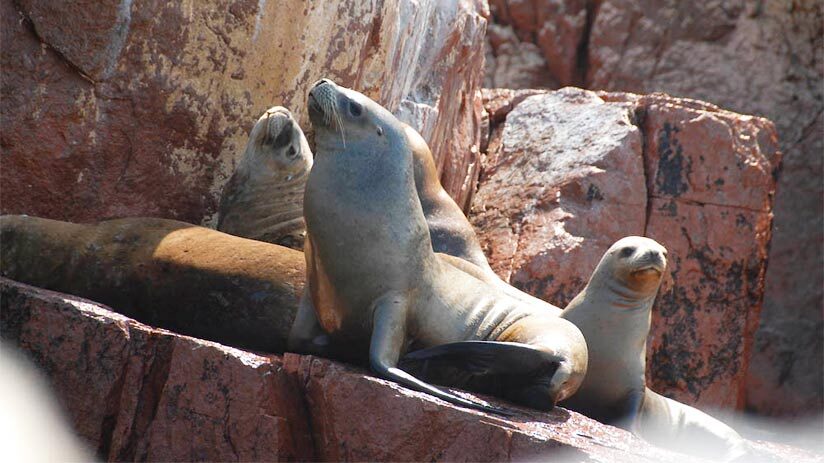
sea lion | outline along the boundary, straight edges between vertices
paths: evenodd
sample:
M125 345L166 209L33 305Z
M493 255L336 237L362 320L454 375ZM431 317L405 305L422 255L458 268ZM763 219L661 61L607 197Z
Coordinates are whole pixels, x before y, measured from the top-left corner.
M172 220L145 218L116 219L93 224L77 224L26 216L0 216L0 274L16 281L87 298L108 305L119 312L148 324L237 347L269 352L283 352L295 314L305 275L304 257L302 252L276 245L237 237L206 228Z
M413 155L415 184L429 231L434 251L460 258L474 265L477 269L453 260L454 264L481 279L497 287L511 296L530 304L539 305L549 312L559 316L562 309L524 292L505 282L494 272L488 262L473 228L461 209L441 185L432 153L425 141L417 131L403 123L405 137Z
M313 159L302 132L286 108L274 107L261 117L252 130L244 157L225 188L221 200L217 229L235 235L302 249L305 230L301 207L305 185ZM562 309L523 292L501 280L488 263L474 230L461 209L444 189L439 180L434 158L428 145L418 132L404 123L404 132L413 155L415 184L429 231L434 251L457 257L475 265L478 269L454 262L479 278L497 286L512 296L533 304L538 304L559 315ZM285 145L285 136L291 136L291 144Z
M730 459L744 455L745 441L734 430L718 420L694 408L657 394L647 387L645 379L646 341L650 329L651 309L666 267L666 249L655 241L644 237L630 236L617 241L603 256L586 286L562 312L561 317L574 323L583 332L589 346L589 366L583 383L576 394L564 401L561 405L606 423L622 427L655 444L692 454Z
M517 379L507 397L526 405L546 410L575 391L586 369L586 344L580 332L572 324L536 306L524 303L453 265L449 259L435 253L414 182L412 150L406 134L407 127L384 108L363 95L324 79L315 84L309 95L309 115L315 130L316 160L307 182L305 196L307 284L290 337L289 349L306 352L324 352L331 345L367 357L372 370L380 376L459 405L487 411L499 411L439 389L397 367L400 357L409 350L439 347L411 360L436 361L470 370L477 381L495 381L502 376Z
M313 157L305 136L287 108L276 106L266 110L251 130L245 151L235 171L225 186L220 199L217 229L229 234L290 247L296 249L302 249L305 231L302 209L304 186L313 162Z

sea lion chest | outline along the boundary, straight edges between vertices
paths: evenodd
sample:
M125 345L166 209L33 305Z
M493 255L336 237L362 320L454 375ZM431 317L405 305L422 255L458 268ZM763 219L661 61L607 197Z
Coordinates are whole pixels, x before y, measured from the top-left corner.
M346 162L345 154L339 154L319 159L310 173L306 188L304 207L309 245L307 257L312 301L322 327L330 335L342 337L355 337L367 335L371 332L374 303L389 292L408 294L422 283L427 257L433 257L426 224L410 178L405 182L388 182L370 163Z

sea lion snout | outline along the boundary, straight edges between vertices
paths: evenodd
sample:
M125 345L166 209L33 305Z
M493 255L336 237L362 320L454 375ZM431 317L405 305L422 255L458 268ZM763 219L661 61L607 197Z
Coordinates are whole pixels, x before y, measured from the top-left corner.
M666 267L666 262L665 253L657 249L648 249L641 252L641 256L634 262L636 270L632 273L653 271L659 274L663 273Z
M276 149L282 148L289 144L293 139L295 125L290 112L286 108L280 107L273 107L266 111L266 133L261 141L265 144L270 144Z

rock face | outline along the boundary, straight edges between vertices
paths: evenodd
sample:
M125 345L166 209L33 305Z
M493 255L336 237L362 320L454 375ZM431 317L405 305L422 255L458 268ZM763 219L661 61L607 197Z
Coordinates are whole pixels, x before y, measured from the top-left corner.
M582 85L584 69L580 66L584 61L587 34L591 25L591 1L583 0L489 0L493 23L489 27L487 50L485 88L532 88ZM527 58L531 64L527 67L522 64Z
M257 354L152 328L113 312L93 302L0 278L0 326L4 341L19 348L45 371L76 432L101 458L110 461L313 461L514 461L550 459L565 462L678 462L699 461L652 447L625 432L560 408L546 414L522 409L509 419L455 407L432 397L368 375L358 369L319 358L289 354L278 356ZM753 443L757 455L771 462L810 462L819 460L806 453L775 444Z
M485 85L512 89L574 85L593 89L642 93L658 92L709 101L734 111L766 117L775 122L785 159L776 196L774 234L770 250L763 311L747 387L747 407L762 414L792 415L824 412L824 351L822 347L824 282L824 184L820 181L824 170L824 86L824 5L814 0L786 2L695 2L632 0L492 0L487 50L487 71Z
M3 149L2 211L75 221L144 215L210 224L220 190L239 159L256 116L274 103L289 107L308 128L304 99L309 86L322 76L368 94L420 130L435 152L445 188L464 204L476 176L481 105L477 90L481 86L486 3L474 0L414 2L410 0L305 2L241 1L210 0L189 5L139 0L71 3L3 0L0 4L2 21L2 88L0 145Z
M743 409L747 363L761 307L776 173L780 162L775 129L768 120L727 112L709 104L663 96L601 93L568 88L557 91L484 91L491 130L478 191L474 196L471 217L495 271L516 286L562 307L581 290L606 249L619 238L631 234L647 236L661 242L669 251L669 269L653 312L653 325L648 342L648 384L655 390L686 403L705 407Z
M336 460L340 461L521 460L547 455L567 457L572 461L687 461L677 456L648 446L624 431L600 424L578 414L560 409L548 414L524 411L509 420L455 407L431 397L367 375L362 371L323 359L287 354L283 357L260 355L151 328L89 301L0 279L2 338L18 346L46 372L77 433L106 460L211 461Z

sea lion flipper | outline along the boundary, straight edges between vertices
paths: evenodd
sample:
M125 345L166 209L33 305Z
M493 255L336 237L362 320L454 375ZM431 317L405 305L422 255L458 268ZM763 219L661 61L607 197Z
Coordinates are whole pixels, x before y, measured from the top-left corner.
M420 362L432 362L444 367L449 367L467 371L475 375L530 375L556 369L563 359L526 344L511 342L483 341L462 341L437 346L412 352L404 356L402 362L407 365L413 365Z
M512 412L496 407L489 406L468 400L424 382L397 367L398 360L406 337L406 310L408 303L407 298L400 294L390 294L379 299L375 305L373 327L370 343L369 357L372 370L381 377L391 380L417 391L425 392L438 398L453 404L473 409L504 415L512 415Z
M289 334L288 345L288 350L299 353L317 355L329 357L327 350L328 342L328 336L323 330L319 322L310 296L309 282L307 282L299 303L297 313Z

